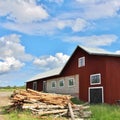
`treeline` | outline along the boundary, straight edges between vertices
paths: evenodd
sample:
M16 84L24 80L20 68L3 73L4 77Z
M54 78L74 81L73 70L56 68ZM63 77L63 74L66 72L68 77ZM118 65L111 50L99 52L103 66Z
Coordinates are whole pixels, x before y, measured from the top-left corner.
M0 89L25 89L27 87L25 86L7 86L3 87L0 87Z

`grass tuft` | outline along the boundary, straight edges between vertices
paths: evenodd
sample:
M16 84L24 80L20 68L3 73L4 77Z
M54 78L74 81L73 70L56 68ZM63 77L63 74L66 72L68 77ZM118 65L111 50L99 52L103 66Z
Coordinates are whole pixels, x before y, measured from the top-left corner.
M120 120L120 106L115 105L101 104L99 105L91 105L91 107L92 115L91 120Z

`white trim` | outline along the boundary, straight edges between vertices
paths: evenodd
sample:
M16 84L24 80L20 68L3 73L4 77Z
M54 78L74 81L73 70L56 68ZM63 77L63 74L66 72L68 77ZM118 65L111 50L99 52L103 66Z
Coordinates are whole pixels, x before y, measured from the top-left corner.
M68 78L68 87L72 87L75 86L75 78ZM73 80L73 85L69 85L69 81L72 80Z
M56 81L54 80L55 81L51 81L51 88L56 88ZM55 87L52 86L53 82L55 83Z
M99 87L89 87L88 92L88 101L90 104L90 89L97 89L101 88L102 90L102 103L104 103L104 94L103 87L101 86Z
M79 58L78 59L78 66L79 68L85 66L85 57L84 56ZM81 62L80 61L82 61L82 65Z
M99 73L95 74L91 74L90 77L90 85L96 85L101 84L101 74ZM99 79L100 77L99 83L92 83L92 77L97 75L98 75L99 75Z
M60 88L64 87L65 82L64 81L62 78L60 81L59 79L59 86ZM62 81L63 82L63 86L60 86L60 82Z

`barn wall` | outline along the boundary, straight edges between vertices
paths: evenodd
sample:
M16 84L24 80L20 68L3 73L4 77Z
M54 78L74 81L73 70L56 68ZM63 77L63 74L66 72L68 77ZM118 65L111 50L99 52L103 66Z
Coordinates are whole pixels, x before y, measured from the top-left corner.
M107 74L106 72L107 78L106 87L107 91L106 96L107 94L107 98L106 98L108 103L116 103L117 100L120 100L120 58L114 57L109 58L107 60L107 65L106 70Z
M55 93L70 94L74 96L79 97L79 75L71 75L73 76L61 77L48 80L47 81L47 92ZM69 86L69 82L68 84L69 79L72 79L70 78L74 78L75 82L75 85L73 86ZM62 87L59 86L59 82L60 80L64 80L64 86ZM56 82L56 86L54 89L51 85L52 81L55 81Z
M27 82L26 84L26 88L28 88L32 89L33 87L33 82Z
M37 83L37 90L39 91L43 91L43 80L38 80Z
M38 80L34 81L28 82L26 84L26 88L34 89L33 88L33 82L37 82L37 91L42 91L43 89L43 80Z
M104 56L94 55L90 55L92 56L88 56L86 62L87 69L86 67L87 71L87 74L86 79L88 79L87 83L85 83L89 86L87 87L103 87L103 92L104 102L106 102L106 57ZM90 85L90 75L95 74L99 74L100 72L101 76L101 84L95 85ZM89 95L90 94L87 94L87 99Z

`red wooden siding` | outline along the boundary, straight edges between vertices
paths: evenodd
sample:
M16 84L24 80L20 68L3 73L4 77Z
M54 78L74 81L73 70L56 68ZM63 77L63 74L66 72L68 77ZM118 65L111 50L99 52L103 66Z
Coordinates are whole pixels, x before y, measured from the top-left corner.
M106 96L106 101L109 103L116 103L117 100L120 100L120 58L110 57L112 58L108 58L107 60L106 67L106 77L107 75L106 82L106 94L105 92Z

